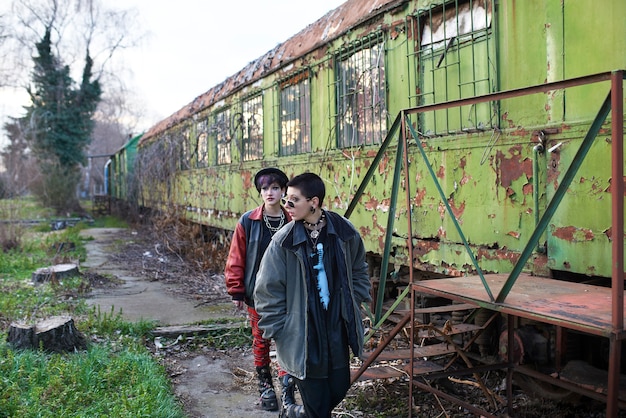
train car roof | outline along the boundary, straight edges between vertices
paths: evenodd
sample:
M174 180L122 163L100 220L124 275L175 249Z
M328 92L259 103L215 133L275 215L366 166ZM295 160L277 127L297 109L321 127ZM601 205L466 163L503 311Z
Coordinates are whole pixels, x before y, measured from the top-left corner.
M184 120L218 102L233 93L276 71L303 56L314 51L329 42L337 38L352 28L385 11L404 3L409 0L348 0L284 42L280 44L257 59L251 62L238 72L199 96L175 113L154 125L143 135L141 142L147 141Z

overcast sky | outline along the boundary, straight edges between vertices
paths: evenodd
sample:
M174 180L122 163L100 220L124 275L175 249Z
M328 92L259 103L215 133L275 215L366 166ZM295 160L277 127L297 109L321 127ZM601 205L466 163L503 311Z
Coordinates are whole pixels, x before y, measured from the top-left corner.
M138 0L105 0L107 7L123 9L135 8L140 12L138 22L148 35L144 45L124 54L123 61L131 68L134 76L126 82L130 88L137 92L146 109L146 118L138 128L142 130L177 111L198 96L237 72L250 62L258 58L344 2L346 0L230 0L182 0L172 1ZM26 96L10 97L5 91L0 98L0 116L22 116L21 106L28 104Z
M121 4L139 9L142 20L150 33L147 45L128 59L135 74L135 82L145 100L149 110L155 113L154 117L159 120L177 111L198 96L237 72L250 62L258 58L344 2L346 0L245 0L227 1L183 0L164 2L149 0L121 0Z

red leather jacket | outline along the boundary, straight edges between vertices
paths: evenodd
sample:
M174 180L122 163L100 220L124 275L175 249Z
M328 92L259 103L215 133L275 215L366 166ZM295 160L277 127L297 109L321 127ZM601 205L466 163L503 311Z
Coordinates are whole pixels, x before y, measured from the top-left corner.
M258 207L243 214L239 220L232 237L229 253L224 271L227 290L228 294L235 300L244 300L248 306L254 307L253 294L257 270L258 270L257 260L260 260L266 248L261 248L260 244L262 236L263 228L266 228L263 218L263 205ZM291 220L289 214L282 208L287 222Z

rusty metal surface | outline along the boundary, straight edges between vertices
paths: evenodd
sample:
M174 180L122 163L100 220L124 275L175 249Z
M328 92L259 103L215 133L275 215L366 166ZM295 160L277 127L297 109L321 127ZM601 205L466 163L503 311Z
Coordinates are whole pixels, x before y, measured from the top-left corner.
M448 331L443 331L448 335L455 335L475 331L481 330L481 327L473 324L457 324L451 326ZM437 332L433 331L432 327L425 328L419 329L417 336L420 338L435 338L440 336Z
M348 0L284 42L257 59L252 61L240 71L196 98L177 112L152 127L141 140L146 141L180 122L189 118L194 114L218 102L243 87L263 78L309 53L315 51L320 57L325 54L328 43L338 38L358 24L399 5L408 0L378 0L372 1Z
M402 376L404 373L401 369L389 366L379 366L377 367L371 367L361 373L357 370L352 370L351 375L352 373L351 381L362 381L378 379L384 379Z
M439 356L453 353L456 351L454 346L446 343L439 343L435 344L414 348L414 358L419 358ZM410 349L399 349L395 350L384 351L375 359L379 361L409 360L411 356ZM364 353L362 358L365 359L373 353Z
M501 312L582 331L597 335L608 336L611 329L611 288L567 282L521 274L515 285L504 302L500 304L491 303L478 276L460 277L421 281L413 285L416 291L437 295L462 302L475 303L483 307ZM509 275L503 274L490 274L485 276L488 284L494 292L499 292Z

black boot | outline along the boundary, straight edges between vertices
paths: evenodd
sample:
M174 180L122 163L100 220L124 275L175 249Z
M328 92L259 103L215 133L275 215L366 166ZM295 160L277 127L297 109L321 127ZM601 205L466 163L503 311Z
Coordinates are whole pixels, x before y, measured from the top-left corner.
M306 418L304 407L296 404L295 395L295 381L290 375L286 375L281 379L282 387L281 401L282 399L281 412L279 418Z
M260 395L260 401L262 409L268 411L278 411L278 404L277 399L273 385L272 376L268 365L262 367L256 367L258 378L258 387Z

